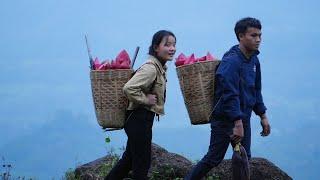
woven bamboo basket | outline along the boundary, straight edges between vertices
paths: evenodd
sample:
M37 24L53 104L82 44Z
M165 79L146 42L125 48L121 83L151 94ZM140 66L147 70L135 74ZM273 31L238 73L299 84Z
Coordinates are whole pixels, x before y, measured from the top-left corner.
M219 59L215 61L210 61L198 62L193 64L180 66L176 68L177 73L186 108L188 112L190 120L192 125L201 124L205 124L210 121L210 117L213 107L214 90L215 72L220 63Z
M97 120L100 126L104 128L123 128L125 120L125 116L126 110L128 103L127 99L124 94L122 89L126 82L131 78L133 71L132 69L114 69L112 70L105 70L103 71L91 70L90 74L92 93Z

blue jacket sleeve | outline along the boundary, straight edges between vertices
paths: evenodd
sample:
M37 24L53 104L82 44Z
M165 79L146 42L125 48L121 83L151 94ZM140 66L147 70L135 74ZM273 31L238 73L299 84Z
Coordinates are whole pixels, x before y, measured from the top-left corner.
M227 58L223 59L217 71L216 76L220 82L220 83L222 90L222 105L223 113L226 117L228 120L233 121L237 120L242 119L241 117L242 113L240 109L239 87L240 79L240 63L234 59L230 58Z
M261 91L262 87L261 80L261 70L259 60L258 63L256 65L256 80L255 84L256 88L256 102L253 108L253 112L254 111L256 115L260 115L264 114L267 108L266 108L264 104L262 95Z

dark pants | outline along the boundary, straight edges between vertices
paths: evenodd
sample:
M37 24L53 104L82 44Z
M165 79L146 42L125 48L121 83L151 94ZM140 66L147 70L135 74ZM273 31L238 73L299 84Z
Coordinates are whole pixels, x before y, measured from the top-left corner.
M128 137L126 148L121 158L118 162L109 173L105 179L110 180L121 180L127 176L130 170L134 171L133 172L133 178L136 180L142 180L147 179L148 169L149 171L151 160L151 151L152 129L155 113L142 108L131 111L127 111L127 120L124 129Z
M211 136L209 149L206 155L198 163L185 178L185 180L199 180L205 176L212 168L218 166L221 161L223 160L227 150L230 142L231 142L230 137L233 133L234 122L225 121L211 121ZM250 148L251 144L251 135L250 120L246 120L248 121L243 121L244 133L244 137L241 142L245 149L249 159L251 156Z

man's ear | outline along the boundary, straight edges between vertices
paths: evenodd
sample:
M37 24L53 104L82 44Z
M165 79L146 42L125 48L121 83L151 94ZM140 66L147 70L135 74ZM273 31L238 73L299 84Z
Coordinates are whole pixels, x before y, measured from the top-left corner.
M245 33L239 33L238 38L239 36L239 40L243 38L245 35Z

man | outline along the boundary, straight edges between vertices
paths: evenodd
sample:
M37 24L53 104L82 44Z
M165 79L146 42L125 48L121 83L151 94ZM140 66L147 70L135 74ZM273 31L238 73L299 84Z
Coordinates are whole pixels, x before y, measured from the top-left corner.
M205 176L211 169L219 164L223 159L230 143L233 145L239 142L243 145L250 160L251 155L250 147L251 143L251 136L250 117L253 110L256 115L260 116L262 128L261 136L268 136L271 130L268 119L266 115L266 108L263 102L261 91L261 77L260 64L257 56L259 53L258 49L261 42L261 25L259 20L249 17L239 20L236 24L234 30L240 44L234 46L224 55L216 73L216 77L215 97L214 102L215 106L211 120L211 138L208 152L203 158L192 170L185 179L190 180L198 180Z

